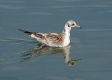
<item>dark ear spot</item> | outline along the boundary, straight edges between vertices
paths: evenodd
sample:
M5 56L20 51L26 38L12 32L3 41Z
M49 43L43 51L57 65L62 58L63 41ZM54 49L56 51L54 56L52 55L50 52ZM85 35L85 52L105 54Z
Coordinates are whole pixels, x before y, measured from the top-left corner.
M76 25L74 24L73 22L72 26Z

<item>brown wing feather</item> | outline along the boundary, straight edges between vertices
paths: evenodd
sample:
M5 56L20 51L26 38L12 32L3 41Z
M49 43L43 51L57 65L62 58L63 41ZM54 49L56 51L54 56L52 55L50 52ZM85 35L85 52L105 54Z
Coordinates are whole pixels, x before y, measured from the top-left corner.
M45 35L44 37L42 33L34 32L33 31L33 35L34 35L39 38L41 39L45 39Z
M62 33L58 34L53 33L49 33L46 37L47 37L47 39L53 42L57 42L55 43L59 42L63 42L64 38L63 34Z

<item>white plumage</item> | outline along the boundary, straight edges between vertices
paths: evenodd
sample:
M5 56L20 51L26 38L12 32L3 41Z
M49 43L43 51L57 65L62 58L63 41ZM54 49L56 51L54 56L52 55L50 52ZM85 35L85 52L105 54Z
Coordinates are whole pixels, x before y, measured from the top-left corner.
M50 33L52 32L46 33L34 32L30 32L25 30L19 29L19 30L24 32L25 33L29 34L31 37L35 39L39 42L48 46L53 47L64 47L68 45L69 45L70 41L70 34L71 28L76 27L80 28L80 26L78 26L76 22L72 20L71 20L67 21L67 23L65 25L64 30L60 33Z

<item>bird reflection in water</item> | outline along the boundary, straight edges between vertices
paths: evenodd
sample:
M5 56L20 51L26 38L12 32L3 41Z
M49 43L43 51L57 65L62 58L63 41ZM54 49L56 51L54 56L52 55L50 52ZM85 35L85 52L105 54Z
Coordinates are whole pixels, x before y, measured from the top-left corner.
M41 55L52 54L58 54L58 53L63 55L64 56L64 60L67 65L70 66L75 66L79 63L79 59L72 58L70 55L70 51L71 45L69 45L66 47L62 48L54 47L50 47L40 44L39 43L38 47L32 49L24 52L23 54L22 52L22 56L21 56L23 60L21 61L25 61L31 59L32 57L43 56Z

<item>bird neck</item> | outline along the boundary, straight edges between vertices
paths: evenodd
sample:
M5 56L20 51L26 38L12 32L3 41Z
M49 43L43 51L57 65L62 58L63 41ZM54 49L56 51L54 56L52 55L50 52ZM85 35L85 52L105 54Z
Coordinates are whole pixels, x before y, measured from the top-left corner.
M71 27L68 27L68 25L66 23L64 29L62 33L64 34L64 40L63 45L66 46L70 43L70 33Z
M65 35L70 36L71 27L67 27L69 26L66 24L65 25L63 32Z

